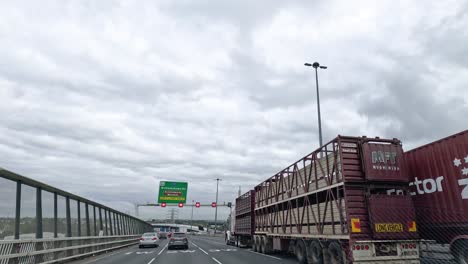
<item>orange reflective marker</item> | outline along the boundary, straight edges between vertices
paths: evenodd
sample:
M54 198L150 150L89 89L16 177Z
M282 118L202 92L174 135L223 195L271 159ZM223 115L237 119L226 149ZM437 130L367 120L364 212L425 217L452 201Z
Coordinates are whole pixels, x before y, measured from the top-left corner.
M415 221L411 221L410 223L409 221L408 228L409 232L416 232L417 230L416 223Z
M361 230L360 219L356 218L351 218L351 228L353 233L357 233L361 232Z

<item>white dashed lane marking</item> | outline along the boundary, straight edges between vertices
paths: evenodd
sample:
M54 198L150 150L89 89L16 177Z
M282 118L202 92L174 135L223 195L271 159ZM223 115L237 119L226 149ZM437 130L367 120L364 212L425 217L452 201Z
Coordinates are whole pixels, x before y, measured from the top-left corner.
M280 258L276 257L260 253L252 251L253 250L245 250L248 252L260 255L267 257L274 258L272 259L283 260Z
M194 246L201 250L204 254L209 255L207 252L197 245L195 243L191 242Z
M217 258L212 257L213 260L219 264L223 264L221 262L216 259Z

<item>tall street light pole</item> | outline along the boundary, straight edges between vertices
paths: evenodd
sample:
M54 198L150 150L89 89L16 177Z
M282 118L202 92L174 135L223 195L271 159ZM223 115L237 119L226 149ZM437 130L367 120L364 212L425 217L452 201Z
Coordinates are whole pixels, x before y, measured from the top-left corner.
M320 102L319 90L318 77L318 72L317 70L318 68L323 69L327 69L327 66L322 66L317 62L312 63L314 64L306 63L304 65L309 67L312 66L315 70L316 83L317 103L318 120L319 138L319 147L323 146L322 135L321 119Z
M218 200L218 191L219 181L222 179L217 178L216 181L217 181L216 192L216 199L215 203L216 201L215 214L215 228L214 232L216 235L217 231L217 216Z

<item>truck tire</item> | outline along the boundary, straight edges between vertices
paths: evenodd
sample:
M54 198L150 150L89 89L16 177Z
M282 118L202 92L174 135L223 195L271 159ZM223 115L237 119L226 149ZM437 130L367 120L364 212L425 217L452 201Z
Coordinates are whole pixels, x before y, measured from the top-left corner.
M324 262L323 255L323 249L319 241L318 240L314 240L309 244L307 252L308 258L308 263L321 264L325 263Z
M454 255L456 260L458 264L468 264L468 241L462 241L464 240L457 242L454 247L455 250Z
M328 247L328 263L335 264L341 264L345 263L345 261L342 249L339 243L337 242L331 242Z
M264 236L263 235L260 239L260 253L265 254L266 254L266 237Z
M297 240L296 243L294 252L296 256L297 260L299 264L306 264L307 262L306 248L304 242L301 240Z
M265 254L272 254L273 252L273 239L268 237L265 237Z
M253 248L254 252L259 252L260 250L260 245L259 245L260 243L259 238L260 237L256 236L254 238L253 244Z

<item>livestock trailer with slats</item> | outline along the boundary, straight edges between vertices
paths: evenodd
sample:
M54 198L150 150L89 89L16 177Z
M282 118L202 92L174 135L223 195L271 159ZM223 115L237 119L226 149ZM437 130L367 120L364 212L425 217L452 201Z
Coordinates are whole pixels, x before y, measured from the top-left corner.
M416 209L416 213L420 236L424 239L434 240L439 243L450 243L451 252L459 263L468 263L468 129L461 132L420 147L405 152L403 156L410 176L410 189Z
M266 253L279 250L294 253L300 263L419 263L419 252L417 226L415 220L415 211L408 189L409 178L402 165L402 148L400 140L360 137L351 137L339 136L325 145L294 163L255 187L255 226L253 246L254 251ZM400 189L399 194L387 195L387 189Z
M255 192L252 190L240 196L236 199L235 222L234 235L236 238L236 244L240 246L251 246L253 234L255 229L254 220L254 214Z

